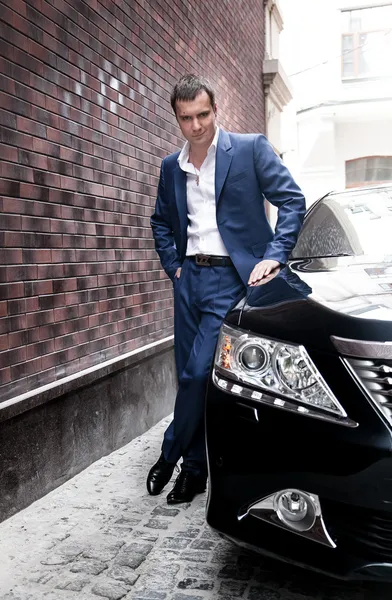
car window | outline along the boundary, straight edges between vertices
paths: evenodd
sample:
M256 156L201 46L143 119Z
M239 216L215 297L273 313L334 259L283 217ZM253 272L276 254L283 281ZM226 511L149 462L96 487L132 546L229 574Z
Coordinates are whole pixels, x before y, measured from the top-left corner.
M392 186L330 194L321 200L311 209L306 217L295 248L292 253L292 259L335 256L344 256L377 255L380 259L392 256Z

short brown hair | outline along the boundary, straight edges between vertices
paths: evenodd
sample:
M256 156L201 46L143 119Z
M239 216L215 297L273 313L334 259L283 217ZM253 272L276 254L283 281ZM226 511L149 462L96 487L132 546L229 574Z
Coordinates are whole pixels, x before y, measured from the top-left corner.
M215 104L215 94L209 81L203 77L197 76L193 74L186 74L180 78L174 87L170 98L172 109L176 115L176 101L193 101L200 92L205 91L209 96L212 108Z

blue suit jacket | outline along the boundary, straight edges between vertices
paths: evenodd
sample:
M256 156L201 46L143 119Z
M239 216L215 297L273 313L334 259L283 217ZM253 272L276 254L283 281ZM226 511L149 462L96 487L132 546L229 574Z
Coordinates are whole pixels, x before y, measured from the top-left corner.
M296 242L305 212L305 200L300 189L264 135L230 133L220 130L216 152L215 186L217 225L226 248L242 280L246 286L253 267L262 259L273 259L285 265ZM186 173L178 166L179 151L165 158L162 163L155 211L151 220L156 249L160 257L163 268L172 280L176 271L182 264L186 254L188 225L186 191ZM274 234L265 214L264 198L278 208L278 219Z

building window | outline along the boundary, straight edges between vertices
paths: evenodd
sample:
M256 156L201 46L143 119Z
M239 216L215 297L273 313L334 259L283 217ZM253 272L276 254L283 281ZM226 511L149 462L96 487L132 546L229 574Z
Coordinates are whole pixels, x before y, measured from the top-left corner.
M372 184L388 183L392 181L392 156L370 156L346 161L345 165L346 179L346 188L352 188Z
M392 62L390 58L392 54L392 4L382 6L342 11L342 79L346 79L392 75Z

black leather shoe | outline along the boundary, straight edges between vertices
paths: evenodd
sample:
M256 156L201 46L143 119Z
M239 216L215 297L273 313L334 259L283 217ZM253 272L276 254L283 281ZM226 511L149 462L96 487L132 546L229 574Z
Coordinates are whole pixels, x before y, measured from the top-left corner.
M150 470L147 479L147 489L150 495L158 495L163 489L171 479L176 464L166 461L162 453L157 461Z
M187 502L191 502L196 494L205 492L206 486L206 477L198 476L186 471L182 470L177 478L174 486L167 496L167 504L175 504Z

